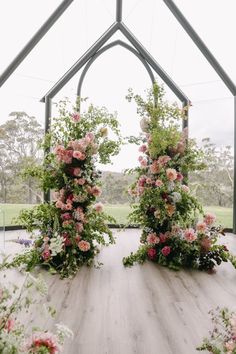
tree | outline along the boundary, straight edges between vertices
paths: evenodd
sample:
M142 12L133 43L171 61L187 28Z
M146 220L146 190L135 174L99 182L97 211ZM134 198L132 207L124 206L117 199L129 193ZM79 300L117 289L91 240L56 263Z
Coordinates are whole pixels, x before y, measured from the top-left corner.
M209 138L205 138L202 142L203 142L203 149L204 153L203 157L203 161L206 166L206 169L201 171L195 172L190 175L190 184L195 192L195 193L202 203L206 205L215 205L227 207L232 207L233 191L233 159L232 150L231 146L226 146L218 148L215 144L211 142Z
M12 203L26 202L31 203L41 197L32 178L28 178L24 183L20 177L21 172L26 168L35 164L42 160L42 152L39 148L39 143L43 136L43 129L34 116L30 116L24 112L13 112L9 114L10 119L0 126L0 147L1 151L0 162L0 166L1 188L0 195L3 202L14 202Z

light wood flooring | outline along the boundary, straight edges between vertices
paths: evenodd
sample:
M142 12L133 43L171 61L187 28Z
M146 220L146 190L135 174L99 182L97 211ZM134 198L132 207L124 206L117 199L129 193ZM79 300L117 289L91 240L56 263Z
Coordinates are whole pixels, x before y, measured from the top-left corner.
M83 267L73 280L61 280L56 276L52 276L43 272L49 287L49 300L58 311L54 322L62 322L68 325L74 332L75 337L73 342L67 342L63 354L189 354L198 353L195 349L200 343L211 327L207 311L218 306L228 306L232 309L236 309L236 272L230 264L224 264L218 268L217 273L212 275L195 271L184 271L174 272L149 262L143 265L136 265L131 268L124 268L122 264L122 257L137 249L139 242L140 231L132 229L120 232L114 231L117 238L117 244L107 248L103 248L98 258L104 265L99 269ZM225 240L231 250L236 254L236 235L227 235ZM15 270L8 273L10 278L19 280L22 276ZM51 320L42 324L51 328L52 324ZM12 251L11 245L7 242L7 249Z

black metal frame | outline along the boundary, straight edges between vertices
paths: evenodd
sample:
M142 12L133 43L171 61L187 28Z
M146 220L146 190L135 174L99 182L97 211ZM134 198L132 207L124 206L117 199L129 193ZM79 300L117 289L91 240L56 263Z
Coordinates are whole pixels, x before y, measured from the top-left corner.
M173 81L157 62L126 26L122 21L122 0L116 0L116 20L111 26L63 76L46 94L40 102L45 102L45 131L50 130L51 100L78 71L85 65L78 87L80 93L84 77L87 71L96 58L100 56L104 51L118 44L129 50L139 58L147 70L153 83L153 74L150 73L152 68L161 78L175 94L186 108L185 113L187 118L183 122L183 128L188 127L188 108L191 102L188 98ZM234 142L236 138L236 86L187 20L176 5L173 0L162 0L166 5L196 45L230 91L234 97ZM74 0L64 0L61 4L48 19L21 51L6 69L0 77L0 88L4 83L47 32L70 5ZM133 46L134 48L121 41L116 41L104 47L103 46L119 29ZM236 178L234 178L233 216L233 232L236 233ZM234 143L234 174L236 177L236 143Z

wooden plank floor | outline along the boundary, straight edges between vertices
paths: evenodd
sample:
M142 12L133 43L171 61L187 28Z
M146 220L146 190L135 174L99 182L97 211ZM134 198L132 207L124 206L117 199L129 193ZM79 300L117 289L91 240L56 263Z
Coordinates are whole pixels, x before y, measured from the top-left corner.
M62 322L66 324L74 331L75 337L73 342L68 342L65 348L64 354L189 354L196 353L195 348L201 341L211 327L207 312L218 305L225 306L235 309L236 289L236 272L230 264L225 264L219 267L216 274L210 275L202 272L190 271L184 271L174 272L149 262L143 265L137 265L131 268L124 268L122 264L122 257L137 249L139 241L140 230L128 230L120 232L115 232L117 239L117 244L107 248L103 248L98 258L104 265L99 269L83 267L73 280L59 280L57 276L51 276L43 272L49 286L49 299L57 310L56 322ZM227 235L227 244L236 254L236 240L233 235ZM12 271L11 277L20 277L18 272ZM42 325L53 326L50 321Z

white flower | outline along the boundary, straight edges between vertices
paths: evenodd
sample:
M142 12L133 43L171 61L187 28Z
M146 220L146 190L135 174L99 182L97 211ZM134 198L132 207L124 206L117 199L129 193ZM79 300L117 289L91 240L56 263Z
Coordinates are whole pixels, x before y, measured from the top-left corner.
M60 343L63 344L65 339L66 338L73 339L74 335L73 331L63 324L59 323L55 325L56 329L56 333L58 338L59 338Z
M175 187L175 183L172 181L170 181L167 186L167 188L168 192L172 192L173 191Z
M52 257L53 256L55 256L60 253L63 249L64 244L64 240L61 236L56 233L55 232L54 238L53 236L50 240L49 250L50 249Z
M145 117L143 118L142 118L140 122L140 126L142 131L148 133L149 131L149 129L150 119Z
M181 194L177 192L173 192L172 195L171 194L174 203L180 202L182 198Z

